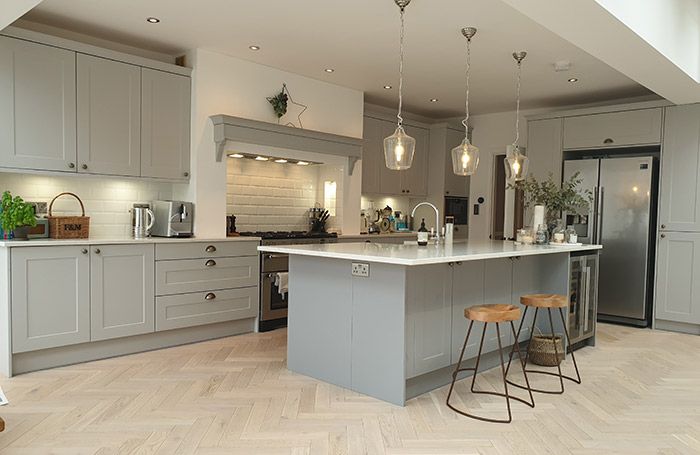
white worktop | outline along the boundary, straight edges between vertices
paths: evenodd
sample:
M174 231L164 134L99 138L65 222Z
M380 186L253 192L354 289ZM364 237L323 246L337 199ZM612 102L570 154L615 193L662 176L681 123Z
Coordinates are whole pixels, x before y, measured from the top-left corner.
M410 266L466 261L534 255L564 253L579 251L602 249L601 245L566 245L562 246L540 245L518 245L511 241L456 241L450 245L431 243L427 246L375 243L335 243L304 245L268 246L259 246L258 251L267 252L360 261Z
M67 246L90 245L109 245L132 244L182 243L195 242L254 242L259 243L261 239L256 237L239 236L241 237L215 238L200 238L196 237L182 238L173 238L151 237L143 239L123 238L99 238L77 239L51 239L47 238L37 239L32 239L24 241L8 240L0 240L0 247L5 247L9 248L14 247L51 246Z
M395 238L414 238L418 236L416 232L407 231L405 232L392 232L388 233L368 234L341 234L337 237L342 240L353 239L363 239L361 240L370 239Z

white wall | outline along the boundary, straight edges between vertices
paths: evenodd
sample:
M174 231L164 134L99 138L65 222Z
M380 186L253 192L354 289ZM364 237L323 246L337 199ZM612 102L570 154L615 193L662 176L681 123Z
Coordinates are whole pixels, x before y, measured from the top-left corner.
M193 67L192 124L192 175L190 185L178 188L181 195L196 204L195 230L196 236L219 237L225 236L226 192L226 161L216 163L212 125L208 117L217 114L225 114L263 121L276 122L276 118L266 98L277 93L285 82L295 100L309 106L302 118L305 128L354 137L362 137L363 93L306 77L213 52L198 49L187 55ZM359 162L355 172L344 188L343 201L343 212L354 216L344 216L346 223L343 227L344 232L359 231L361 172ZM295 115L290 108L290 114Z
M19 196L27 201L36 202L48 202L61 192L72 192L79 196L84 204L86 213L90 218L90 236L94 238L131 238L131 216L129 210L135 202L149 202L156 200L172 198L172 184L144 180L112 178L97 176L93 177L84 175L66 176L0 173L0 188L11 191L14 196ZM70 196L63 196L54 203L54 215L80 215L80 207L78 202Z

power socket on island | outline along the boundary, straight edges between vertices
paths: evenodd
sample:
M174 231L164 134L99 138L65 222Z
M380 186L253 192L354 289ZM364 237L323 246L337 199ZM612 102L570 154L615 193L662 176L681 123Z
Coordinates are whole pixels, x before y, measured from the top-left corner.
M351 272L352 276L365 277L369 277L369 270L370 268L369 263L357 263L353 262L352 265L352 270Z

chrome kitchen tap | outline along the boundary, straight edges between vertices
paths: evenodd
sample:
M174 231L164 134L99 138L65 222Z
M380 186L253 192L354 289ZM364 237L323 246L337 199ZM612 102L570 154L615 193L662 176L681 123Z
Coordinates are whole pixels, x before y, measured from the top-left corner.
M439 211L437 207L431 203L427 202L421 202L414 207L411 213L411 219L414 219L416 210L421 206L426 205L430 207L435 211L436 217L436 223L435 227L436 231L435 236L435 243L439 243L440 239L440 222Z

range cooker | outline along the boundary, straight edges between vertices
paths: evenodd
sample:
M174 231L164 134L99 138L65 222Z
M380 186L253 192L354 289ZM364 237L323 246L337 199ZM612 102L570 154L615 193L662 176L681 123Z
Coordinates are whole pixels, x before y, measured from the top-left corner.
M267 253L262 253L260 257L260 298L259 331L264 332L287 325L288 295L280 293L275 281L278 273L288 273L289 267L289 259L287 254ZM337 243L337 234L324 232L282 231L273 231L271 232L241 232L240 236L250 236L261 237L261 245L319 244L324 243Z

